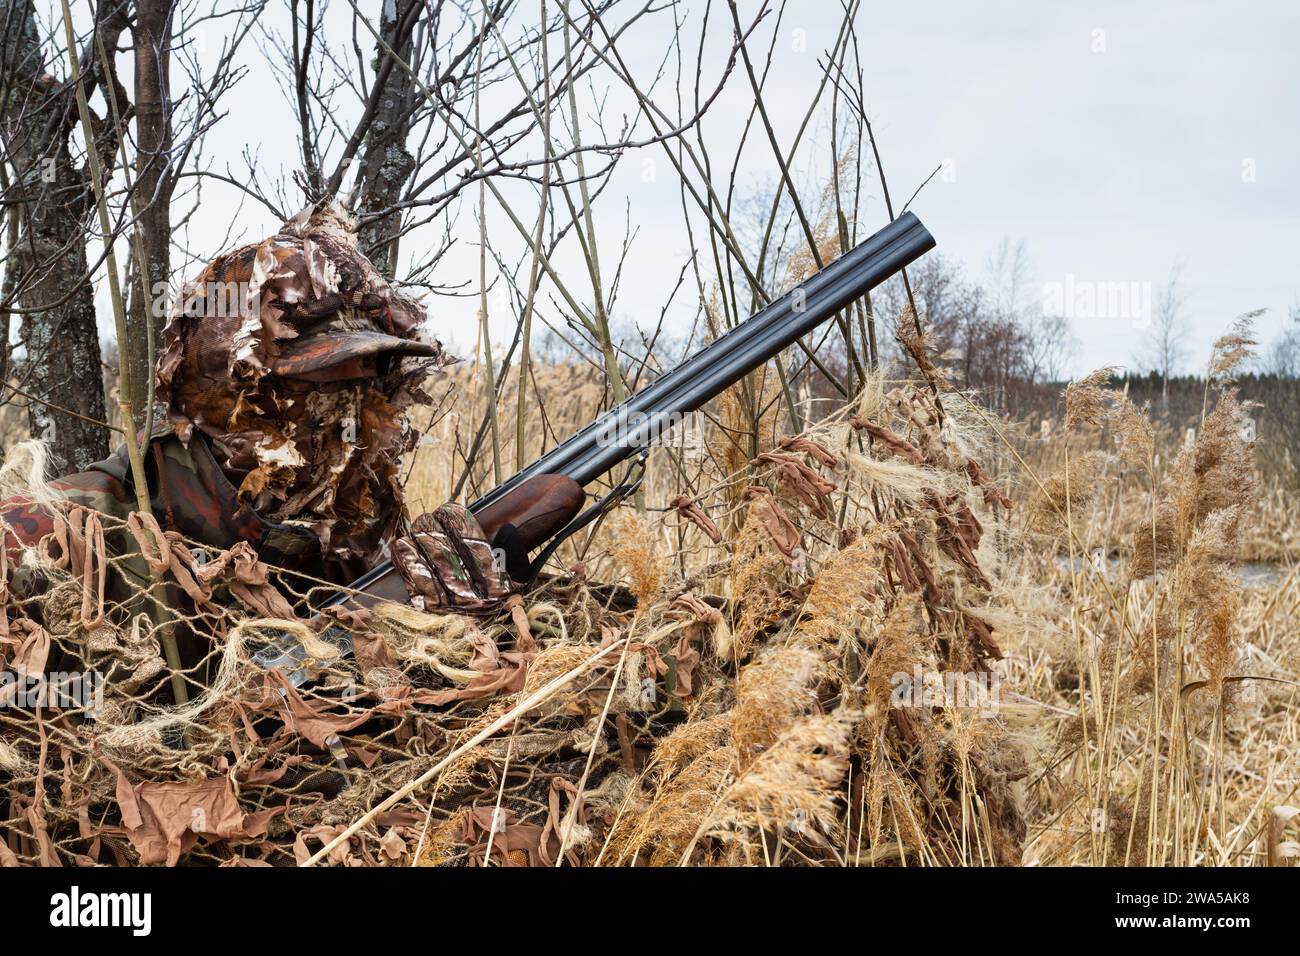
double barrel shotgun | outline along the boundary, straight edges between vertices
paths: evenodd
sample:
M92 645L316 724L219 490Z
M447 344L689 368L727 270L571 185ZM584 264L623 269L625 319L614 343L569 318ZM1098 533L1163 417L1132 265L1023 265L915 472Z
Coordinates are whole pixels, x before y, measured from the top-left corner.
M585 510L587 486L628 460L644 460L647 447L677 423L810 332L935 246L934 238L914 214L908 212L692 356L469 505L513 581L529 584L561 542L629 495L639 481L627 478ZM406 603L408 593L391 561L383 561L345 589L319 603L319 609L350 602L366 606L385 600ZM296 686L309 678L304 649L297 641L271 644L254 655L259 665L281 668ZM346 654L352 653L351 637L337 626L320 635Z

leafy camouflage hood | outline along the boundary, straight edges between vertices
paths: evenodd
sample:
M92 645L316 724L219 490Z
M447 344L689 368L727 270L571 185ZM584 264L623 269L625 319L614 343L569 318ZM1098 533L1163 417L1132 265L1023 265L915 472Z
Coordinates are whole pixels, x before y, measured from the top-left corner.
M318 534L325 552L343 557L371 554L404 514L398 462L413 440L406 413L411 404L430 402L420 383L449 361L438 342L421 340L416 331L425 314L420 303L396 291L357 249L354 222L335 200L305 208L269 239L222 254L182 289L166 321L158 370L158 395L179 438L188 444L196 427L209 439L214 455L238 489L239 500L275 521L305 524Z

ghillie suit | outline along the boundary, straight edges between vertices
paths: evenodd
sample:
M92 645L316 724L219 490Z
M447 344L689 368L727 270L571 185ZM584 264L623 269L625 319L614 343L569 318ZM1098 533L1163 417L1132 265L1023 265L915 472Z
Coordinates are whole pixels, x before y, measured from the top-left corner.
M391 287L357 250L350 220L336 203L321 203L297 216L266 241L222 255L183 289L165 327L157 393L166 410L142 449L149 511L141 512L126 448L78 473L45 483L39 442L11 450L0 476L0 864L175 863L217 843L222 860L253 842L250 859L292 860L310 831L341 806L353 769L375 765L381 748L399 768L429 743L411 738L414 705L439 705L462 699L419 653L421 680L405 677L363 608L316 614L319 602L391 552L420 608L497 611L510 590L471 514L451 503L409 522L398 467L415 439L405 416L411 405L430 401L420 384L449 361L438 343L416 337L423 309ZM481 681L470 696L521 686L529 654L501 653L476 625L451 615L466 636L453 663L469 663L469 651L502 664L503 679ZM299 641L326 697L250 660L256 646L289 637ZM355 655L346 659L319 634L337 620L353 634ZM340 737L365 725L368 744L352 747ZM61 770L46 761L56 738ZM343 673L350 689L340 699L337 678ZM390 603L391 614L418 612Z
M125 604L175 552L190 552L183 564L229 563L232 552L266 587L261 611L307 610L297 598L313 585L349 584L382 558L408 524L399 473L401 457L417 439L406 418L410 406L431 402L421 384L450 361L439 343L418 338L423 306L395 290L357 249L353 223L337 201L311 205L266 240L221 255L182 289L164 328L157 394L167 418L154 427L143 456L155 529L133 514L137 498L125 445L109 458L48 485L64 505L17 498L0 503L11 557L41 542L59 565L75 572L98 568L105 579L95 588L99 617L105 602ZM498 603L508 588L497 576L472 576L457 547L456 531L486 552L464 510L450 504L434 513L451 527L443 532L443 553L431 547L420 553L434 564L424 576L448 580L468 600ZM206 653L206 643L181 627L182 661L190 667ZM194 596L172 584L167 604L192 613ZM46 582L21 575L15 589L27 598L44 591Z

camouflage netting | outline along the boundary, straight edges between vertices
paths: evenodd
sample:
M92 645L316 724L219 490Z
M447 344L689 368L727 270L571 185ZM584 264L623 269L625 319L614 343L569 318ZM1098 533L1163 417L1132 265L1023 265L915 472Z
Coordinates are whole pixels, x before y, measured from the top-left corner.
M44 703L22 698L20 683L9 679L0 711L0 864L293 865L327 849L322 861L344 865L548 865L1017 862L1024 830L1013 785L1024 765L999 722L941 701L896 706L894 676L920 669L988 673L998 656L987 562L996 560L983 526L1009 505L926 390L905 386L885 394L877 381L857 405L802 437L774 438L756 459L719 445L732 477L655 512L617 516L608 551L512 602L498 618L440 617L393 604L313 622L300 611L318 581L264 565L245 547L214 555L138 519L124 524L73 507L39 548L9 556L4 579L45 578L42 595L25 602L7 589L0 624L0 659L8 676L94 671L107 677L90 709L48 690ZM175 708L160 639L167 628L196 635L208 650L185 673L192 699ZM300 688L251 660L256 648L283 634L302 645L314 677ZM356 656L343 658L320 631L333 622L353 631ZM593 584L586 576L597 560L626 574L627 588ZM102 582L116 572L136 582L129 601L115 601ZM118 566L141 560L167 585L163 589ZM127 552L112 558L103 541L126 535Z

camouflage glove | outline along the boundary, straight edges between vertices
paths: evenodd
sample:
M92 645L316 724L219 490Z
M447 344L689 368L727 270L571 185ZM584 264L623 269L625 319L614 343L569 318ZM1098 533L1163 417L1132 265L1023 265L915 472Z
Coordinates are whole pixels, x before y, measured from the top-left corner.
M481 613L497 610L514 589L504 568L499 568L495 555L478 522L466 508L457 504L445 504L434 512L421 515L413 522L410 534L396 539L391 548L392 558L405 584L413 606L421 610L447 610L465 613Z

